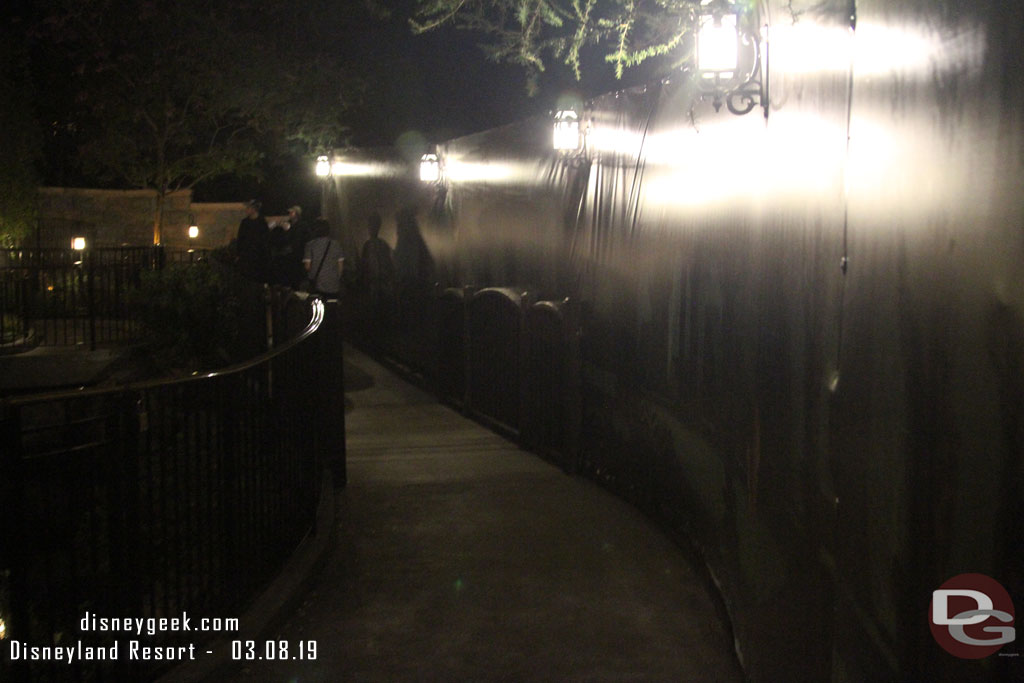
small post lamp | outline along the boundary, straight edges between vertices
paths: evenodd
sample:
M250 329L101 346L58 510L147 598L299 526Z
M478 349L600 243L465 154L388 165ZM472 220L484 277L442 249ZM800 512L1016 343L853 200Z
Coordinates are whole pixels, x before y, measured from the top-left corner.
M554 118L553 131L553 149L561 152L573 152L579 150L581 138L580 134L579 117L575 110L570 109L557 111Z
M422 155L420 162L419 176L421 181L431 183L437 183L440 179L440 163L436 154L430 153Z
M756 9L747 14L742 6L729 0L703 0L696 22L696 69L702 99L711 98L716 112L724 101L729 111L738 115L747 114L759 105L763 108L765 119L768 115L769 105L766 71L762 72L762 37L757 29L750 28L759 24Z
M81 236L74 236L71 241L71 246L72 250L79 252L77 260L72 264L77 266L82 265L84 259L82 254L85 250L87 246L86 238Z
M331 163L326 155L322 155L317 158L315 169L316 175L321 178L325 178L329 176L331 172Z
M193 253L193 240L199 236L199 228L195 221L194 217L191 213L189 216L189 226L187 230L187 233L189 241L189 253Z

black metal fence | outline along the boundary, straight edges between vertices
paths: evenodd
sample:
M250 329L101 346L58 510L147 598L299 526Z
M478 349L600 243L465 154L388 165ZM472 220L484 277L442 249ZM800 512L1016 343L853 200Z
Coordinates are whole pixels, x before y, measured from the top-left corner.
M567 471L574 472L579 468L579 444L581 424L581 366L580 345L581 325L579 308L569 298L561 301L541 301L532 303L525 311L522 380L523 409L521 420L521 439L524 445L538 452Z
M141 271L161 269L167 263L199 262L209 255L203 250L168 249L157 246L86 249L81 251L69 249L41 248L29 249L17 248L0 250L0 346L10 349L36 345L70 345L87 344L94 349L98 343L128 341L136 335L136 328L128 316L127 293L139 286Z
M439 397L489 426L513 438L569 471L578 469L580 417L580 324L578 307L567 299L560 301L534 301L530 293L511 288L488 288L477 290L468 287L440 290L435 298L438 343L436 356L434 384Z
M338 343L324 334L324 306L318 298L303 302L293 297L279 311L277 320L299 332L253 361L207 375L172 381L141 383L110 390L94 390L9 399L0 404L0 499L3 503L0 543L0 622L8 639L33 647L65 645L104 648L119 642L119 660L58 662L0 660L0 680L145 680L168 662L129 660L127 650L132 640L149 647L186 646L231 634L214 632L111 633L80 629L85 615L155 619L191 615L194 629L202 618L236 618L245 602L271 580L314 523L321 469L345 424L322 419L314 404L318 397L341 396L340 374L323 373L324 365L342 363Z

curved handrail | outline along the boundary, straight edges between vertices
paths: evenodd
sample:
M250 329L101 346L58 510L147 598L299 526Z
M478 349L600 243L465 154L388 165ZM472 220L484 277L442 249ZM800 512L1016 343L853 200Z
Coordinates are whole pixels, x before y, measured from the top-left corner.
M482 289L476 290L472 295L470 303L474 303L478 299L492 296L496 294L502 296L515 305L519 305L522 299L525 294L522 290L510 287L488 287Z
M239 373L259 365L295 347L317 331L323 322L325 313L325 305L318 296L311 295L311 317L305 328L298 335L276 347L247 360L219 369L200 374L195 374L182 377L146 380L111 387L97 388L84 388L37 393L10 397L0 398L0 406L12 406L37 402L43 399L59 399L100 396L106 394L137 390L151 389L155 387L180 385Z
M530 311L549 311L556 314L560 317L564 318L566 308L569 304L570 300L566 298L562 300L543 300L534 302L530 308Z

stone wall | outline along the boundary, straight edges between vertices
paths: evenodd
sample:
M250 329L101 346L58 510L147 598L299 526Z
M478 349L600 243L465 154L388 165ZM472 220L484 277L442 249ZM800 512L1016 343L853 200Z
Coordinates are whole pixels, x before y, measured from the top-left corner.
M192 246L210 248L229 244L236 236L239 223L245 215L244 202L225 202L223 203L192 203L192 212L200 231L199 236ZM172 246L182 244L187 244L186 232L187 224L182 223L182 227L173 237L169 233L165 239L165 243Z
M111 190L76 188L42 187L40 191L39 244L45 247L68 247L75 236L85 237L90 246L105 247L124 245L148 245L154 243L153 227L156 211L156 192L151 190ZM235 236L239 222L244 215L243 202L205 203L191 203L192 193L187 190L169 194L165 200L162 242L168 246L189 246L187 231L192 216L201 231L191 246L199 248L212 248L228 244Z

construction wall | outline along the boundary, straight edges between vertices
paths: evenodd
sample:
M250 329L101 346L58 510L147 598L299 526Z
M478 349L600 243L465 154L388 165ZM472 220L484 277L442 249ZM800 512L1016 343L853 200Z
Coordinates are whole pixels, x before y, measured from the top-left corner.
M380 206L416 200L420 228L443 285L515 287L553 300L568 297L582 302L582 470L697 543L728 604L743 665L755 680L989 680L1021 677L1021 663L1011 657L956 658L938 646L929 629L930 595L950 577L971 571L990 575L1023 605L1024 398L1024 84L1019 46L1024 30L1017 8L995 1L768 2L771 108L737 116L701 97L691 75L592 99L582 117L588 129L584 154L573 159L550 150L551 121L536 119L441 144L442 181L410 192L408 181L377 177L375 193L359 193ZM337 214L361 200L338 186Z

